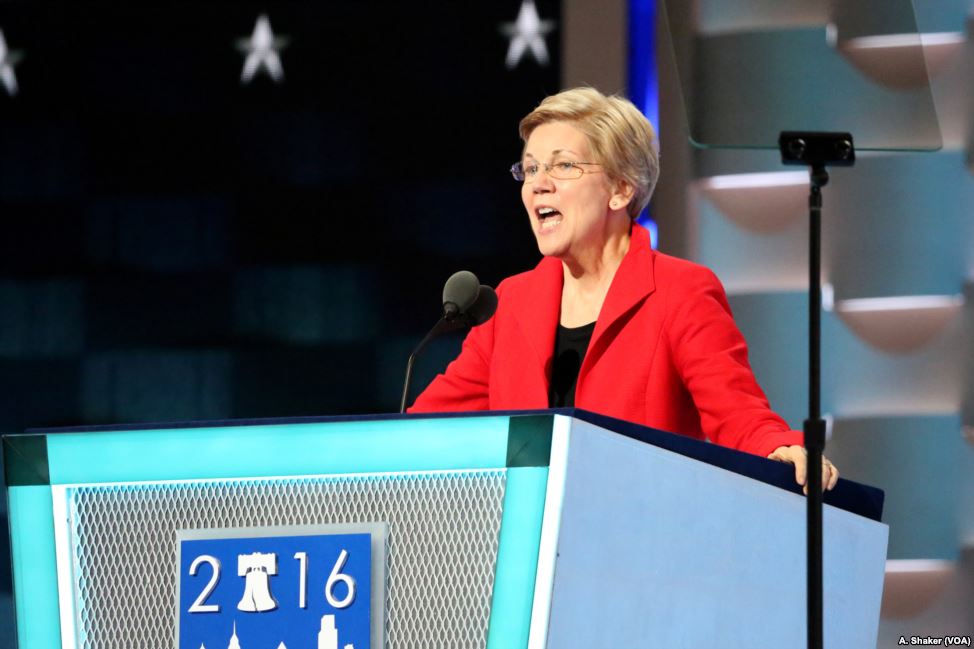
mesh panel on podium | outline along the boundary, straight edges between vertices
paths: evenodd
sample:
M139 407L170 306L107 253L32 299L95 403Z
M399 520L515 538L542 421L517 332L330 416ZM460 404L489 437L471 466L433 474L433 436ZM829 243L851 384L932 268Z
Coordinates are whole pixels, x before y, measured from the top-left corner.
M386 618L387 648L485 647L507 470L493 470L198 482L92 486L72 489L68 492L73 587L78 604L75 613L81 647L96 649L171 646L174 635L174 593L176 573L175 530L230 527L252 527L384 521L388 523Z

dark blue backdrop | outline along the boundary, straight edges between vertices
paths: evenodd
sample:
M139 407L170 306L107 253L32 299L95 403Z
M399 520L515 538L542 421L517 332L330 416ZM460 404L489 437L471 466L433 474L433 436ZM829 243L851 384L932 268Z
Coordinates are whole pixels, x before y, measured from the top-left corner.
M0 5L0 28L10 49L24 54L15 69L20 92L12 98L0 87L0 433L18 432L28 427L167 420L382 412L396 410L406 356L438 315L441 284L453 271L467 267L489 284L533 265L539 257L508 168L520 153L516 124L542 97L559 89L559 31L547 35L551 67L541 67L529 56L511 71L504 65L508 42L499 25L515 21L521 0L483 2L359 0L352 2L5 2ZM239 83L244 59L236 40L249 37L261 12L288 42L282 53L284 84L260 75L248 86ZM427 381L459 349L456 337L435 344L417 368L417 386ZM0 529L0 594L10 591L5 532ZM560 4L556 0L535 0L542 19L560 19Z

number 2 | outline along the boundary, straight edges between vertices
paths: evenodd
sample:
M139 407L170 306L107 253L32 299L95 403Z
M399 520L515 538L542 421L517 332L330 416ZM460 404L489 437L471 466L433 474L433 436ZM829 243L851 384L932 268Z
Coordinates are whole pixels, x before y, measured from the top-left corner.
M212 567L213 572L209 582L188 610L189 613L200 613L219 612L221 607L217 604L205 604L206 599L210 596L217 585L220 577L221 567L219 560L210 555L200 555L194 560L190 566L189 571L189 576L195 576L197 573L201 564L206 563Z

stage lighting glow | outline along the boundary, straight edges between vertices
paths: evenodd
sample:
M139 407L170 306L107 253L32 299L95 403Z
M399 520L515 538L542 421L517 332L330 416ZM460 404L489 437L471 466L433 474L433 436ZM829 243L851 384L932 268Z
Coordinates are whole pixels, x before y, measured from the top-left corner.
M715 176L701 180L701 187L715 190L794 186L807 186L809 182L809 173L804 171L793 171L789 172L771 172L739 174Z
M659 95L658 72L656 64L656 0L629 0L629 55L628 86L630 99L651 122L657 133L656 144L659 151ZM659 243L658 226L647 207L638 219L638 223L650 231L652 248L657 250Z
M650 217L648 213L644 211L637 220L637 223L647 229L650 234L651 246L654 250L658 249L658 239L659 235L658 228L658 224Z
M964 304L963 296L958 295L937 295L933 296L904 296L869 298L842 300L836 303L836 309L846 313L885 311L906 311L926 309L938 309L948 307L958 307Z
M877 49L909 47L918 45L931 46L961 44L966 40L965 35L959 32L942 32L936 33L889 34L859 37L847 40L846 46L857 49Z
M887 560L886 565L887 572L906 573L913 573L937 571L952 570L954 566L952 562L944 560L922 559L903 559L899 560Z

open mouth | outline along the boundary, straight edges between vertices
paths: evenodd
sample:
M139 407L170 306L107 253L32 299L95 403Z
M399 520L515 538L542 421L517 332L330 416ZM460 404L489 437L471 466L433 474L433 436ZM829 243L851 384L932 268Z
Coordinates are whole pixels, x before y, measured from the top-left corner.
M540 227L540 231L543 232L552 229L562 221L562 213L551 207L538 207L535 211Z

